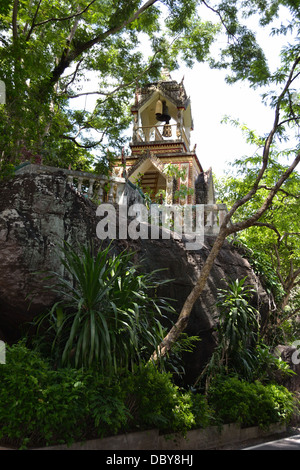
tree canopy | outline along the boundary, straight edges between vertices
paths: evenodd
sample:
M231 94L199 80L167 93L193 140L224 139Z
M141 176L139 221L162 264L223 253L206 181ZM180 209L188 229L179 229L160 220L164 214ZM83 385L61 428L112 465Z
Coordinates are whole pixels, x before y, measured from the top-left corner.
M191 68L195 61L209 61L212 67L226 67L229 71L228 82L247 79L252 86L283 80L287 70L278 71L276 78L271 75L263 49L256 41L254 33L247 26L247 18L255 14L259 15L262 27L270 23L283 6L289 10L289 22L273 33L284 34L289 30L298 28L299 14L298 1L225 0L214 3L201 0L150 0L143 2L139 0L116 1L100 0L61 1L29 0L0 0L0 79L6 84L6 105L0 105L0 154L2 162L16 162L32 158L59 166L71 166L84 169L91 166L93 160L91 151L99 157L109 157L111 151L122 148L126 140L124 133L130 122L129 107L136 85L157 80L163 66L173 71L183 62ZM87 93L95 96L94 109L87 109L84 100L78 101L86 92L86 83L90 76L94 83ZM226 41L220 41L220 54L213 54L210 48L219 35L226 35ZM290 59L297 54L298 45L288 47L286 53ZM204 19L208 11L214 14L214 21Z
M1 0L0 5L0 79L6 83L6 106L1 106L0 149L2 159L12 162L31 156L62 165L73 164L84 166L89 163L91 149L97 148L99 155L107 154L107 148L121 148L124 143L122 132L130 126L128 107L137 83L156 80L159 76L162 66L176 67L179 48L187 62L191 64L193 59L204 60L217 28L211 22L201 22L196 12L197 2L168 0L160 3L156 0L150 0L144 3L136 0L126 1L56 1L46 2L42 0ZM96 96L94 110L89 110L75 103L77 98L84 94L83 87L90 75L93 79L93 88L88 92ZM163 27L170 32L162 34L162 14L169 16ZM150 49L148 55L141 47L141 41Z

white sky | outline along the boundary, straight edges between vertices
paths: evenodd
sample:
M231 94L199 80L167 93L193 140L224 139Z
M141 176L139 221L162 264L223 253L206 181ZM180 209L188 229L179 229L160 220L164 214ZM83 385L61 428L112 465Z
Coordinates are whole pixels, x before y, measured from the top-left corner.
M259 135L265 135L271 130L274 118L274 111L263 104L260 96L265 90L251 88L247 82L229 85L225 81L226 71L213 70L206 64L196 64L192 69L184 68L171 74L172 78L179 81L184 77L184 83L187 93L191 98L192 112L194 123L194 130L191 135L192 143L197 145L197 155L204 169L211 167L216 176L221 176L226 170L230 170L227 163L246 155L250 156L257 150L256 146L251 146L247 144L240 130L229 124L221 124L222 118L226 115L241 122L250 128L257 131ZM263 48L268 59L271 71L275 71L280 64L280 51L283 45L288 43L289 37L270 36L270 29L257 28L257 18L247 19L247 25L256 32L257 39ZM285 10L281 10L281 16L271 25L279 27L286 19ZM211 15L208 19L216 20Z
M227 162L231 162L237 158L254 153L257 147L246 144L240 130L228 124L221 124L222 118L227 115L262 133L265 133L272 128L273 113L261 103L259 93L254 91L245 82L232 85L225 84L225 72L216 70L212 70L204 64L197 64L192 71L186 68L170 75L179 82L184 74L184 83L187 93L191 99L192 112L194 124L194 130L191 135L192 145L197 144L196 152L199 160L204 170L212 166L213 172L220 177L227 167Z
M171 74L172 79L180 82L183 76L185 89L191 101L194 129L191 135L192 146L197 143L196 152L204 170L212 167L214 174L218 177L223 175L225 171L229 169L227 163L246 155L251 155L257 150L255 146L247 145L240 130L228 124L221 124L222 118L227 115L243 123L260 134L265 135L271 130L274 117L273 111L263 104L260 96L263 90L253 90L247 82L228 85L225 81L226 71L210 69L207 64L197 64L191 69L183 67ZM247 19L247 25L257 31L257 37L267 56L271 70L275 70L280 65L279 54L282 45L287 43L288 37L270 37L268 31L257 28L257 21L255 17L251 19L252 25ZM280 25L285 16L283 13L276 21L276 26ZM87 98L86 104L95 100L92 96ZM207 19L217 20L209 14ZM94 89L96 84L90 83L90 87Z

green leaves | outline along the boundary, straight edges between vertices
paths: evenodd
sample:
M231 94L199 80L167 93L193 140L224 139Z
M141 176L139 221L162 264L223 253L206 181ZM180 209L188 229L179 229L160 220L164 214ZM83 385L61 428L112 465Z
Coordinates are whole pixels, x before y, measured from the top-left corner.
M6 443L10 442L13 447L17 446L23 448L65 443L69 444L91 437L116 434L127 421L129 413L124 402L125 394L117 379L113 382L96 372L85 371L81 369L65 368L52 369L49 364L42 356L27 348L22 342L7 348L7 364L0 369L0 392L1 396L0 411L0 439L5 439Z
M220 376L215 380L210 389L209 394L209 403L215 410L218 417L225 423L239 422L243 426L267 426L273 423L280 422L284 423L291 417L293 410L293 395L285 388L281 386L272 384L265 386L258 382L248 383L236 377L229 377L225 378Z
M27 348L21 342L7 348L7 363L0 368L0 442L23 449L77 442L114 435L136 430L157 428L165 432L175 432L185 434L187 430L201 426L206 427L210 422L211 411L204 396L180 389L172 381L171 374L159 372L156 366L149 363L134 368L133 373L121 372L112 378L98 372L95 368L91 370L75 369L71 367L52 369L49 364L42 356Z
M226 354L230 355L239 354L242 350L246 349L257 336L259 328L259 312L249 304L251 297L255 291L252 286L245 286L246 278L240 280L236 279L235 281L229 283L227 289L219 289L217 306L220 310L219 336L221 340L225 340L226 348Z
M229 374L233 373L244 379L251 381L253 378L257 364L255 349L259 339L260 329L260 316L259 311L252 306L251 301L255 292L254 288L246 283L247 278L230 282L229 281L226 289L218 289L218 300L216 304L218 308L217 340L218 344L203 372L200 376L197 381L201 380L204 375L206 382L206 386L219 374Z
M183 60L190 68L195 61L209 60L212 66L230 69L229 82L246 79L254 86L274 79L268 71L267 60L251 29L244 23L244 19L255 13L260 15L262 25L267 25L276 15L281 4L288 8L292 19L297 18L297 1L279 1L275 2L224 0L213 7L205 2L168 0L143 3L137 0L117 2L84 0L78 3L69 0L62 2L44 2L24 0L15 4L15 10L12 2L1 2L0 7L0 55L1 67L0 78L7 84L7 106L1 110L0 143L1 154L4 160L14 163L27 158L43 158L45 163L57 166L68 166L69 161L81 164L83 157L89 163L91 156L88 149L93 146L104 159L108 146L117 152L124 144L123 131L128 128L130 116L129 108L137 81L143 83L157 80L163 65L175 70ZM87 72L91 72L93 79L92 92L98 93L99 100L87 110L85 104L73 97L85 92ZM227 45L221 40L220 61L211 55L211 46L222 30L228 39ZM202 9L205 14L207 9L215 14L215 22L202 20ZM84 119L75 119L74 108L80 111L85 110ZM292 28L298 29L295 20ZM277 32L285 34L283 29ZM72 148L66 146L72 142Z
M155 279L155 272L143 275L132 263L133 253L122 252L114 255L111 247L104 248L95 253L92 247L87 246L74 249L69 245L65 244L61 261L65 269L65 275L50 273L55 285L50 288L62 299L49 312L37 319L39 347L43 348L51 340L53 357L63 365L71 364L77 367L88 367L95 365L108 373L113 373L119 368L130 368L134 364L146 359L164 336L164 330L160 322L164 313L172 310L166 299L160 299L155 293L158 283ZM42 331L46 324L47 329L43 335Z
M299 237L300 230L299 209L299 191L300 185L299 172L294 172L285 183L282 188L274 198L270 209L264 213L257 224L239 234L239 241L249 249L249 259L256 271L263 277L266 288L274 295L279 308L284 295L284 291L288 292L297 280L297 272L300 266ZM237 160L233 166L237 171L237 175L229 177L220 183L219 192L222 202L226 202L229 207L243 196L253 185L261 164L260 157L257 153L253 156ZM274 148L271 154L268 167L261 182L260 187L255 196L241 209L234 214L234 221L240 221L252 215L260 206L267 195L270 188L274 186L287 167L285 162L293 151L280 152Z
M238 25L235 29L234 38L226 48L221 53L221 62L213 62L215 67L222 68L227 67L232 73L226 77L227 83L234 83L240 80L248 80L251 86L266 85L270 77L270 74L267 63L267 59L262 49L258 44L254 33L245 26Z

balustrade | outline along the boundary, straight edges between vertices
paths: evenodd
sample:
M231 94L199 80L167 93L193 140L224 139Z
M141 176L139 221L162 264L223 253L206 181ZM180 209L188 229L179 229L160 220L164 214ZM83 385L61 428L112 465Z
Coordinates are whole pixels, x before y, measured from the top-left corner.
M67 184L75 191L83 196L88 198L97 204L108 202L118 204L124 203L124 195L126 182L124 178L118 177L113 177L109 178L103 175L99 175L92 173L57 168L33 164L27 164L16 170L16 175L26 173L45 173L49 174L59 172L61 172L67 176ZM204 207L204 219L203 223L204 229L204 235L211 236L216 236L227 212L226 204L206 204Z
M79 193L94 201L95 203L100 204L104 202L116 203L117 204L123 201L122 200L125 187L125 178L113 177L109 178L103 175L97 175L90 173L82 172L78 172L70 170L63 170L67 174L68 184Z
M99 175L92 173L58 168L33 164L27 164L16 170L16 174L31 173L50 173L61 172L67 176L67 184L74 190L83 196L88 198L99 204L103 202L121 203L125 188L125 179L120 177L113 177L109 178L104 175Z
M177 124L170 124L169 127L172 133L167 137L163 135L163 131L164 125L154 126L149 126L137 127L134 131L134 140L141 142L162 141L170 139L179 140L183 140L189 148L189 142L184 128L179 129Z

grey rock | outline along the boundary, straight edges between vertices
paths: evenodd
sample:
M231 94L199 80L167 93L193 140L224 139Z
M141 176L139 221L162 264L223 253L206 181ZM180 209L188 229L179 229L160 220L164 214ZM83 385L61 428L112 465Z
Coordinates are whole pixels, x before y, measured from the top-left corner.
M73 245L93 240L95 244L99 244L96 234L97 218L95 205L68 186L65 175L59 172L52 174L43 173L21 175L1 185L0 198L0 336L8 341L14 341L18 336L22 325L51 306L56 299L54 294L45 289L44 272L48 270L62 272L59 247L64 239ZM217 313L215 305L218 288L224 288L227 281L247 277L249 283L255 287L256 293L251 302L260 310L262 317L267 317L270 306L270 300L259 279L254 273L248 261L226 241L217 258L204 291L195 304L186 331L190 335L198 335L201 339L194 352L188 356L186 367L187 377L192 381L210 356L215 345L214 330ZM142 265L144 270L164 269L158 274L163 279L174 279L171 283L161 286L159 294L174 299L174 305L178 313L196 281L212 245L214 238L206 238L203 247L197 251L186 250L184 241L171 238L167 240L140 239L136 240L115 240L114 245L116 250L127 248L135 250L135 260Z
M59 173L49 175L45 174L19 176L1 185L0 196L0 327L3 335L12 340L18 336L20 326L51 305L55 300L55 295L46 289L45 271L61 272L60 254L59 247L65 240L71 243L83 243L95 233L90 222L95 216L94 208L91 203L75 193L67 184L65 176Z

